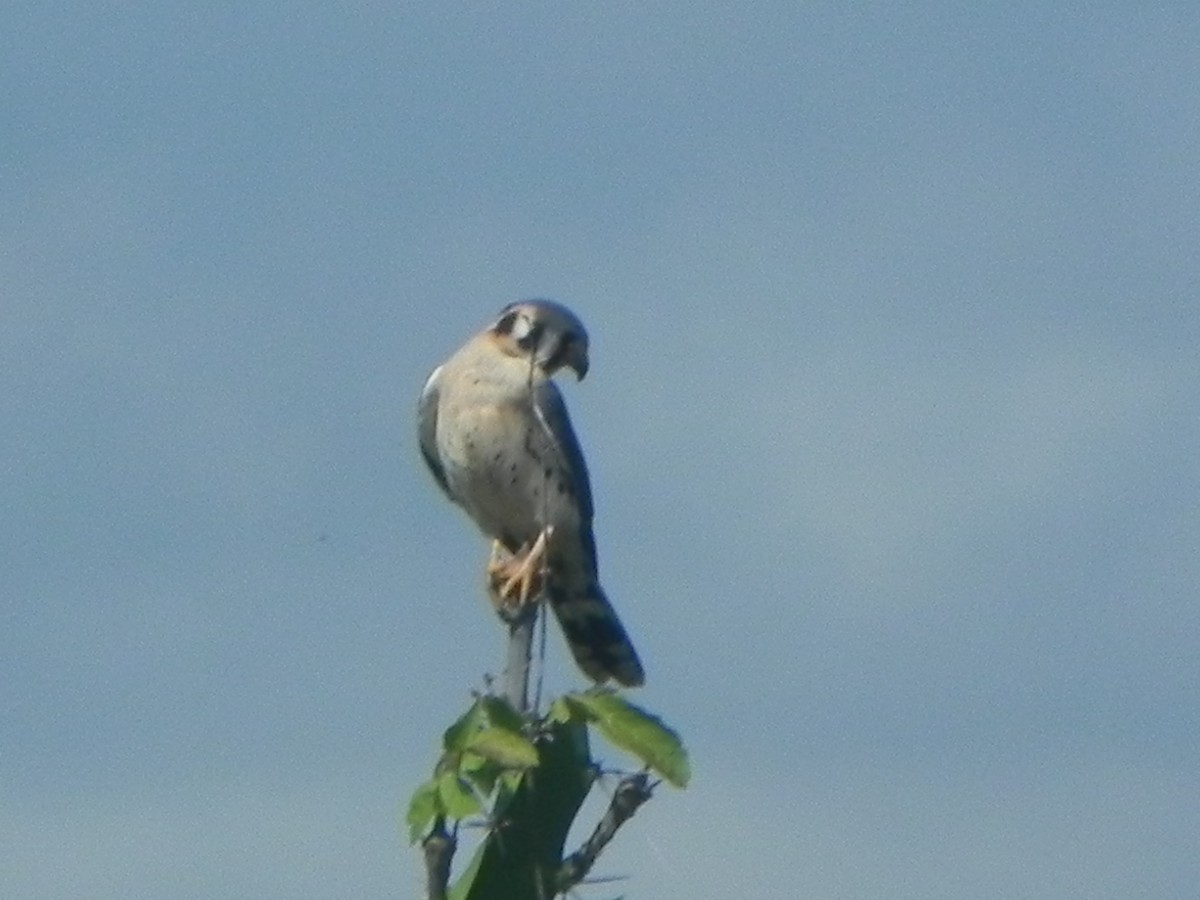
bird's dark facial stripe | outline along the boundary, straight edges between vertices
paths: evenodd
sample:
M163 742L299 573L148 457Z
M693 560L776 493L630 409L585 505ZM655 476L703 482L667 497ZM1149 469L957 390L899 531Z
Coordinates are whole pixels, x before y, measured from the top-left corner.
M494 327L494 331L498 334L511 334L519 314L516 310L505 311Z
M529 322L528 327L524 334L518 336L517 341L518 346L527 351L532 351L536 350L542 338L544 331L544 325L539 322Z

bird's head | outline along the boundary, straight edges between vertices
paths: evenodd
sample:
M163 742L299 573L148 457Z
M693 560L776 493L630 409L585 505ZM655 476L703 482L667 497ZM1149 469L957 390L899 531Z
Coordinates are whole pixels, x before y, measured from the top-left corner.
M504 308L490 330L509 355L529 360L549 377L565 366L573 370L580 381L585 377L589 365L587 332L578 317L565 306L550 300L537 299L515 302Z

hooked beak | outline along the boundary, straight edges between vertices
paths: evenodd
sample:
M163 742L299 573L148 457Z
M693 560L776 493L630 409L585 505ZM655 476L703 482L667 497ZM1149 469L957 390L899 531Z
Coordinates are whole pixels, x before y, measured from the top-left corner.
M563 364L573 370L577 377L577 381L582 381L585 377L589 368L589 362L586 345L580 343L575 343L569 349L564 359Z

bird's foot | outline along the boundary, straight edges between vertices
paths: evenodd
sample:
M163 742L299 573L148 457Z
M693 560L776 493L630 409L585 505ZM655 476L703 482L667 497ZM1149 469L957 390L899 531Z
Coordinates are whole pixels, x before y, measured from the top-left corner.
M549 539L553 533L553 526L546 526L531 546L523 547L511 554L498 542L494 542L491 556L486 571L489 591L498 609L506 618L518 614L542 590L542 573L546 560Z

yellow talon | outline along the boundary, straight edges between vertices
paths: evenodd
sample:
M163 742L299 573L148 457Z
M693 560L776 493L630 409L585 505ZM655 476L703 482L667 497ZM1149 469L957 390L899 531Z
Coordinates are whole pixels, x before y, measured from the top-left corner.
M553 535L553 526L548 526L542 530L537 539L529 549L522 548L513 554L509 554L497 541L493 543L492 554L487 567L487 575L490 588L495 592L498 602L506 606L520 608L541 591L540 576L545 562L549 538Z

